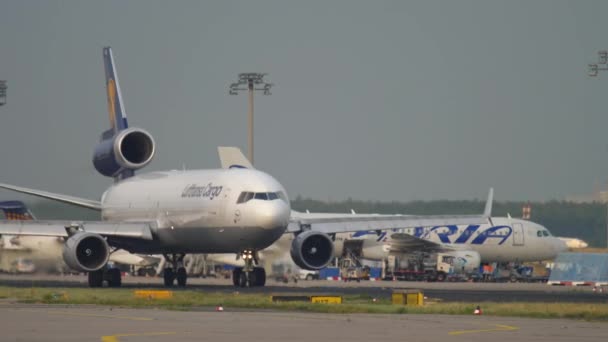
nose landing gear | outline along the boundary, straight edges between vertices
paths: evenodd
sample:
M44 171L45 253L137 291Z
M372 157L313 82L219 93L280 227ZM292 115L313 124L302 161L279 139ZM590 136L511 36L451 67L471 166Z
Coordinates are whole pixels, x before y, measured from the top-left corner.
M233 271L233 277L232 277L234 286L241 287L247 287L264 286L266 281L266 275L264 267L254 267L254 263L259 264L256 253L250 250L247 250L240 254L245 263L245 267L236 267Z
M171 287L174 285L174 281L177 280L177 285L180 287L185 287L187 282L187 274L186 270L183 266L183 261L186 254L174 254L176 253L170 255L166 254L163 255L167 262L171 263L172 267L168 267L164 269L163 275L164 279L164 285L167 287Z

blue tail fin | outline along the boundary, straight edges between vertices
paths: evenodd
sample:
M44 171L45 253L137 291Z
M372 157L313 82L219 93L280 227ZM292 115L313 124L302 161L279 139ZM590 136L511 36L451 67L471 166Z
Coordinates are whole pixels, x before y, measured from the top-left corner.
M129 127L128 124L118 78L111 48L106 46L103 50L107 98L109 117L111 128L107 133L112 135Z
M2 201L0 204L0 208L3 212L6 220L34 220L35 218L23 202L19 201Z

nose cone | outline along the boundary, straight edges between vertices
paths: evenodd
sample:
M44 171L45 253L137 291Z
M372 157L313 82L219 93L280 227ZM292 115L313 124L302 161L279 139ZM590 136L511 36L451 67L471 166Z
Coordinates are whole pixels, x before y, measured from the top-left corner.
M256 204L256 216L259 227L266 229L275 229L281 227L286 227L288 224L290 216L290 207L282 200L275 200L273 201L264 202Z

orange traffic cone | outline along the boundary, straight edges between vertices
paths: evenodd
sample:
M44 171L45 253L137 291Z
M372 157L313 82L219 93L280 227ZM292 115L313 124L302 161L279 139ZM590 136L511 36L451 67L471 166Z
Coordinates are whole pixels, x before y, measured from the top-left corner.
M482 315L482 311L480 307L481 306L477 306L475 310L474 311L474 315Z
M220 312L224 311L224 309L222 305L221 304L217 306L216 307L216 311Z

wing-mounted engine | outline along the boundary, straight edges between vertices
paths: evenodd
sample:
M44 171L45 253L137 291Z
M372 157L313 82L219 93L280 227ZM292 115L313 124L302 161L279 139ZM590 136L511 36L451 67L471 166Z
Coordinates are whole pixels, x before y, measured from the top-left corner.
M104 267L108 261L110 253L110 249L105 239L101 236L97 234L84 232L79 232L67 239L63 248L63 256L64 260L69 267L80 272L91 272L96 271Z
M469 250L460 250L456 251L452 251L441 253L447 255L453 257L453 261L452 266L455 272L462 273L470 273L475 272L479 269L481 261L480 255L477 251Z
M102 140L95 148L93 159L93 163L97 171L105 176L114 177L121 172L125 170L133 171L144 167L151 161L155 153L155 143L152 137L147 131L137 128L127 128L110 137L102 136Z
M293 260L296 265L303 269L310 270L317 270L326 267L332 260L334 256L334 248L332 240L327 234L314 231L305 231L294 238L291 248L290 253Z

